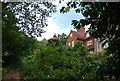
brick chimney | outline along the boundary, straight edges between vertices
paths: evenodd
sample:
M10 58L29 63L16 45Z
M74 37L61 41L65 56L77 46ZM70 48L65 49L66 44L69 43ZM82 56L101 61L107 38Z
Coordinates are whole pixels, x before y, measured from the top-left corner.
M85 34L85 28L81 26L80 29L79 29L76 31L82 34Z
M56 33L54 33L53 38L53 39L57 39Z
M81 26L80 29L79 29L76 31L85 37L86 36L85 32L85 28Z

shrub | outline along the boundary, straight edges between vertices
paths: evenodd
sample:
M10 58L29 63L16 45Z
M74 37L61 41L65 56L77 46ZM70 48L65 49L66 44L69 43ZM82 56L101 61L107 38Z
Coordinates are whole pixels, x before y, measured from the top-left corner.
M75 47L81 43L77 43L77 45L76 45L72 48L64 46L56 47L48 47L44 49L39 50L38 54L36 55L34 55L34 59L33 60L33 56L25 57L24 60L22 68L22 74L23 78L28 80L31 79L38 79L42 81L49 80L54 80L77 81L85 80L85 78L88 81L91 81L87 79L95 79L96 72L96 68L100 63L102 61L96 61L102 56L97 55L93 56L88 56L87 53L87 48L82 45L82 44L80 45L81 47L78 46L77 48ZM84 49L84 50L82 49L83 47ZM84 58L83 56L84 54Z

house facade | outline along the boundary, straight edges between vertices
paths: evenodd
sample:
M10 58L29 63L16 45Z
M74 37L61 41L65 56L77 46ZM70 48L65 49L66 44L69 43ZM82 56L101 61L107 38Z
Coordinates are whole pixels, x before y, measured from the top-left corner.
M73 47L76 43L77 41L81 41L84 45L88 47L89 49L90 54L95 54L95 53L103 51L104 49L108 47L108 43L105 44L103 48L102 46L102 42L99 42L99 39L91 38L88 31L86 32L85 33L85 28L81 27L79 27L81 28L76 31L71 30L68 36L68 38L66 44L68 46Z

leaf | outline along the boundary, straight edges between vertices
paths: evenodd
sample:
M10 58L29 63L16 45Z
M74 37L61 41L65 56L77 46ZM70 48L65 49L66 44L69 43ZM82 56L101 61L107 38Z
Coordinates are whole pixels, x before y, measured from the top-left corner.
M64 13L65 6L64 8L63 6L60 10L60 13L64 12L62 13Z
M67 5L68 6L73 2L68 2Z
M85 10L83 14L84 17L88 17L88 12L89 14L88 10Z
M80 13L80 9L76 9L76 11L75 9L76 13Z
M81 18L80 22L83 27L86 25L86 20L82 19Z
M76 4L78 3L72 2L74 3L70 5L72 6L70 7L75 8L77 7Z
M76 26L78 22L77 20L72 20L72 21L71 25Z
M73 2L73 7L76 8L77 7L75 2Z

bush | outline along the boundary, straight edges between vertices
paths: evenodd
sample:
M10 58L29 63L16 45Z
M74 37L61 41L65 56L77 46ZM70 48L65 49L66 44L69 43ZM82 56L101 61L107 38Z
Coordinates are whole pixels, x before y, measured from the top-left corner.
M87 48L81 45L82 46L77 48L79 49L77 50L75 50L75 47L73 48L68 47L64 46L56 47L48 47L44 49L39 50L37 55L26 57L24 59L22 69L22 74L23 78L27 80L32 79L38 79L42 81L47 80L54 80L77 81L85 80L90 81L87 79L93 79L95 78L96 70L95 71L96 66L101 62L96 61L99 56L100 55L92 56L88 56L87 53ZM82 48L84 48L83 52L82 50L81 47ZM83 56L84 54L84 58Z

